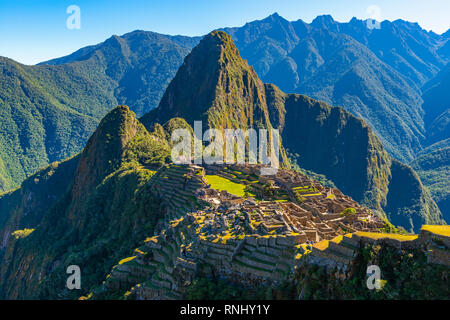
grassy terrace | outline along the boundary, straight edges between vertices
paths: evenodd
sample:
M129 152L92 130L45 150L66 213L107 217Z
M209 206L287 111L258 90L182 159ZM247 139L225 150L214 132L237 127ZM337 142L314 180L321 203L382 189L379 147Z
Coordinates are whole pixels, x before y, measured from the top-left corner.
M118 264L121 265L125 263L129 262L136 258L136 256L133 256L125 258L121 260L120 260Z
M205 175L205 177L207 181L207 183L211 185L211 188L215 189L220 190L220 191L225 190L230 193L240 197L244 197L245 193L244 188L245 190L246 185L237 183L230 180L217 175ZM252 196L251 194L248 195Z
M12 231L12 235L17 239L20 239L25 238L31 234L35 229L28 229L26 228L22 230L17 230L13 232Z
M450 237L450 226L446 225L423 225L421 229L425 231L428 231L432 233L444 236Z
M343 234L338 236L330 240L323 240L312 245L315 248L321 251L322 251L328 248L330 242L333 242L342 246L347 247L352 247L347 244L343 242L344 238ZM380 233L359 232L355 234L361 233L362 234L381 235L381 233ZM352 234L348 234L344 236L351 239L352 235ZM309 251L308 248L304 246L305 251ZM386 238L386 236L382 237L378 237L381 238ZM373 238L372 235L371 238ZM364 235L359 235L362 236Z
M313 247L321 251L323 251L329 247L329 240L323 240L321 241L314 244L313 243Z
M418 235L409 235L393 234L383 233L367 232L363 232L359 231L361 232L357 232L354 234L361 237L365 237L373 239L380 239L387 238L396 240L401 241L410 241L414 240L418 238Z
M296 198L299 202L303 202L301 201L304 200L304 197L319 196L321 195L321 192L316 188L312 186L302 186L300 187L296 187L292 188L292 190Z
M265 193L267 185L260 182L258 176L254 174L249 174L241 172L225 167L216 175L206 175L205 178L212 188L220 190L224 190L241 197L245 197L245 190L247 190L247 196L255 198L257 200L271 200L279 202L285 202L291 200L289 192L281 188L277 188L271 189L272 195Z

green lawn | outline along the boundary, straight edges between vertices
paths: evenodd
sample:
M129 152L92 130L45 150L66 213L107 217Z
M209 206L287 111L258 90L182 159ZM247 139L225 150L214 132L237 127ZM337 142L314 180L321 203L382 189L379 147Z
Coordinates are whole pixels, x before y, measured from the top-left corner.
M207 181L207 183L211 185L211 188L219 190L225 190L230 193L240 197L244 197L245 193L244 189L245 189L246 185L242 184L236 183L230 180L217 175L205 175L205 177ZM249 196L254 196L253 194L249 193Z

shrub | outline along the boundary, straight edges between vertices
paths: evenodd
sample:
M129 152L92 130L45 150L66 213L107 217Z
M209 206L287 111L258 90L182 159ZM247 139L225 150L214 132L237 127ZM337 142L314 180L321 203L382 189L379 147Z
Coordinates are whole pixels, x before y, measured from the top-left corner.
M355 215L356 213L356 209L352 207L350 207L345 209L341 212L340 216L341 215L342 216Z

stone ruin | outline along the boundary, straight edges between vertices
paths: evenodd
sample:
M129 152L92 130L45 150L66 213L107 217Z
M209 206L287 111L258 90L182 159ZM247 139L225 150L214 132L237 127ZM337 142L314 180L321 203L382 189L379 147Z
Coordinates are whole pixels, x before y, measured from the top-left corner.
M305 242L316 242L325 239L330 239L336 236L351 232L362 231L377 231L386 224L367 208L360 205L355 201L335 188L328 188L302 174L280 169L275 176L259 176L259 180L264 183L272 183L277 188L284 189L289 195L289 201L261 201L248 204L242 199L227 193L211 189L201 191L197 196L201 199L219 206L219 202L225 208L232 210L240 209L246 212L254 212L253 217L263 228L281 232L285 229L297 233L304 235ZM233 166L232 169L255 175L260 171L260 166L256 165ZM222 174L224 166L210 166L205 169L207 173L222 175L227 178L227 174ZM295 192L305 187L315 191L303 193L302 201L298 201ZM344 210L351 208L348 214Z

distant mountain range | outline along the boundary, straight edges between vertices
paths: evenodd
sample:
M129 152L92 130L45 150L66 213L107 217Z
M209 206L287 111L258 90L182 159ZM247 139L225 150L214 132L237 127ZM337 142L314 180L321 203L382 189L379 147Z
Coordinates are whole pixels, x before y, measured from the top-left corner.
M290 22L274 13L265 19L251 22L241 27L222 29L231 35L242 57L247 60L264 82L273 83L285 92L299 93L342 107L364 120L373 130L389 153L398 160L409 163L426 147L449 137L447 127L448 107L439 101L445 101L446 67L449 60L449 32L440 35L424 30L417 24L399 20L382 22L379 29L368 29L364 21L354 18L347 23L335 22L331 16L318 16L310 25L301 20ZM0 78L1 88L13 87L0 93L1 104L6 107L0 109L5 115L1 129L8 128L0 136L0 190L6 190L16 186L27 176L46 163L66 158L80 150L102 116L116 104L127 104L139 117L155 108L183 59L199 41L200 37L167 36L145 31L135 31L120 37L114 36L100 44L83 48L69 56L45 62L37 66L24 66L4 58L2 70L26 70L21 72L40 75L35 78L24 77L29 83L26 88L17 82L17 72L3 72ZM36 121L44 108L48 108L53 123ZM17 96L23 96L24 102L15 101ZM433 183L426 179L429 186Z
M379 29L369 29L364 21L354 18L348 23L335 22L331 16L318 16L310 25L301 20L290 22L276 14L265 19L248 23L244 27L223 29L233 37L243 57L249 61L263 81L276 84L285 92L302 93L334 105L342 106L356 116L364 118L375 131L388 151L399 160L410 161L423 146L427 133L424 126L421 92L420 88L437 74L450 60L450 56L439 51L446 43L446 37L422 30L419 25L400 20L382 22Z

